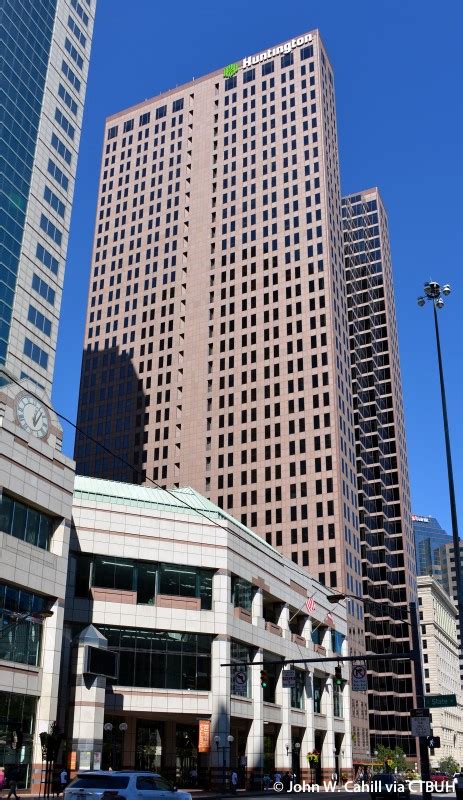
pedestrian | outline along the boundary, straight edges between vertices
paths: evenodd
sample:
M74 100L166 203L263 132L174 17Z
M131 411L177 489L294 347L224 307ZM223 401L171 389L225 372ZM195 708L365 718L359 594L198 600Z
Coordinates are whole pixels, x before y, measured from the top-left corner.
M271 784L271 779L270 775L266 774L263 776L263 780L264 792L268 792Z
M334 770L332 774L332 782L335 783L337 782L337 778L338 778L336 770Z
M230 781L231 785L231 790L233 794L236 794L238 782L238 775L236 771L237 770L232 770Z
M19 800L16 789L17 789L17 784L19 776L18 770L15 766L10 771L8 784L9 786L9 792L7 796L7 800L10 800L12 794L15 798L15 800Z
M279 771L275 771L274 776L274 783L278 783L282 781L281 773Z
M191 785L194 789L195 788L197 784L198 775L197 771L195 767L193 767L190 771L190 777Z
M62 792L64 796L64 791L67 785L68 781L68 774L67 770L64 766L60 774L60 792L61 794Z

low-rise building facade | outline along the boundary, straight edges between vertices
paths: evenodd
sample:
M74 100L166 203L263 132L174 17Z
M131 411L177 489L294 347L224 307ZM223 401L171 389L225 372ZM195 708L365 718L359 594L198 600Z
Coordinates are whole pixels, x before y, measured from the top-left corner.
M4 370L0 374L0 769L7 781L13 770L16 774L19 788L37 792L43 772L40 733L47 732L56 721L69 536L75 463L61 453L62 430L46 395L29 380L19 382Z
M432 576L418 576L417 581L424 668L425 695L456 695L457 706L432 709L432 735L440 737L441 747L431 753L431 766L436 767L441 759L451 756L463 766L463 701L461 689L459 666L459 650L457 634L457 609L453 601Z
M345 607L328 602L329 590L255 534L193 489L162 490L78 476L75 484L65 628L62 699L67 715L70 767L154 768L186 785L196 769L200 784L221 784L227 769L236 768L242 785L260 781L266 772L291 770L301 777L309 776L308 754L315 754L312 777L351 775L352 761L349 673L346 665L336 679L337 657L347 653ZM88 656L84 651L90 645L117 653L118 677L113 681L88 675ZM283 686L282 659L294 660L291 689ZM324 659L331 660L297 663L301 659Z

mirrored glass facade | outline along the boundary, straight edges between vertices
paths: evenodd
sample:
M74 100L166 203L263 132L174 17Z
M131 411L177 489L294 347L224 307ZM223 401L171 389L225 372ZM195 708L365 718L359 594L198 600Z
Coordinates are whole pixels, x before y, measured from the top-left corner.
M51 388L74 182L96 0L44 0L22 3L17 0L6 0L2 5L1 46L4 57L1 64L0 191L0 364L5 364L20 377L28 377L47 390Z

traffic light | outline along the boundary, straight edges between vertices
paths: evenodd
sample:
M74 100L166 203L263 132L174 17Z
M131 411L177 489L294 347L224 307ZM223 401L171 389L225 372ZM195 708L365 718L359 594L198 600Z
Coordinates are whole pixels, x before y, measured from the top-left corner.
M440 737L438 736L430 736L428 737L427 738L427 743L430 750L432 750L437 749L441 747Z
M334 681L335 685L341 686L343 683L342 670L340 666L336 666L338 667L335 667L335 674Z
M261 670L260 675L261 686L262 688L266 688L268 684L268 676L266 671L265 670Z

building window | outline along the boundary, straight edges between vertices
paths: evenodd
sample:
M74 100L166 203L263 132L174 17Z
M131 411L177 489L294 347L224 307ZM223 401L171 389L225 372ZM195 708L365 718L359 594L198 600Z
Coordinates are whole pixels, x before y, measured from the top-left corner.
M37 345L30 340L26 336L23 350L24 354L37 364L44 369L47 369L48 363L48 354Z
M172 112L175 113L183 109L184 105L184 101L183 98L181 98L174 101L173 102L172 108Z
M231 593L231 601L234 607L242 608L248 611L252 610L253 587L251 583L237 576L232 576Z
M345 639L344 635L338 631L331 629L331 648L333 653L342 654L342 647Z
M162 564L159 569L159 576L158 589L159 593L173 596L188 597L197 597L201 598L201 609L211 610L212 604L212 572L209 570L202 570L194 567Z
M299 669L294 672L296 672L296 685L293 687L291 687L291 708L304 709L305 705L305 689L306 673Z
M21 502L3 493L0 500L0 531L6 533L42 549L48 550L55 527L56 519Z
M313 693L314 713L322 713L322 697L324 686L324 681L321 677L315 676L313 678Z
M33 737L35 726L37 698L33 696L0 691L0 763L6 775L9 767L16 767L18 772L18 788L29 788L31 782ZM10 743L14 732L20 730L23 735L19 763L17 750L11 748Z
M41 228L60 248L62 240L62 234L50 220L43 214L41 215L40 226Z
M116 589L123 591L130 591L134 589L134 564L129 560L111 558L100 556L96 556L93 563L92 585L96 587Z
M179 597L200 597L202 610L210 610L212 606L212 588L213 570L177 565L170 565L101 556L90 556L78 555L77 560L77 567L75 585L75 596L87 596L89 586L125 591L132 591L137 593L137 604L155 605L157 594Z
M343 695L343 691L341 685L333 684L333 712L335 717L343 717L343 700L342 702Z
M55 290L50 287L42 278L35 273L34 272L32 282L32 288L45 300L51 305L54 306L55 296Z
M17 621L18 616L28 612L32 613L42 611L45 602L44 598L8 584L0 583L0 628L3 634L0 638L0 659L35 666L39 666L42 621L33 622L30 618ZM17 624L8 629L7 626L15 620Z
M122 686L185 690L209 691L211 687L211 650L212 636L203 634L158 630L154 631L136 628L121 628L99 625L99 630L108 640L108 648L119 654L119 675L116 683Z
M36 327L43 333L48 336L52 335L51 334L51 321L43 314L37 309L30 304L28 312L28 321L32 323Z

